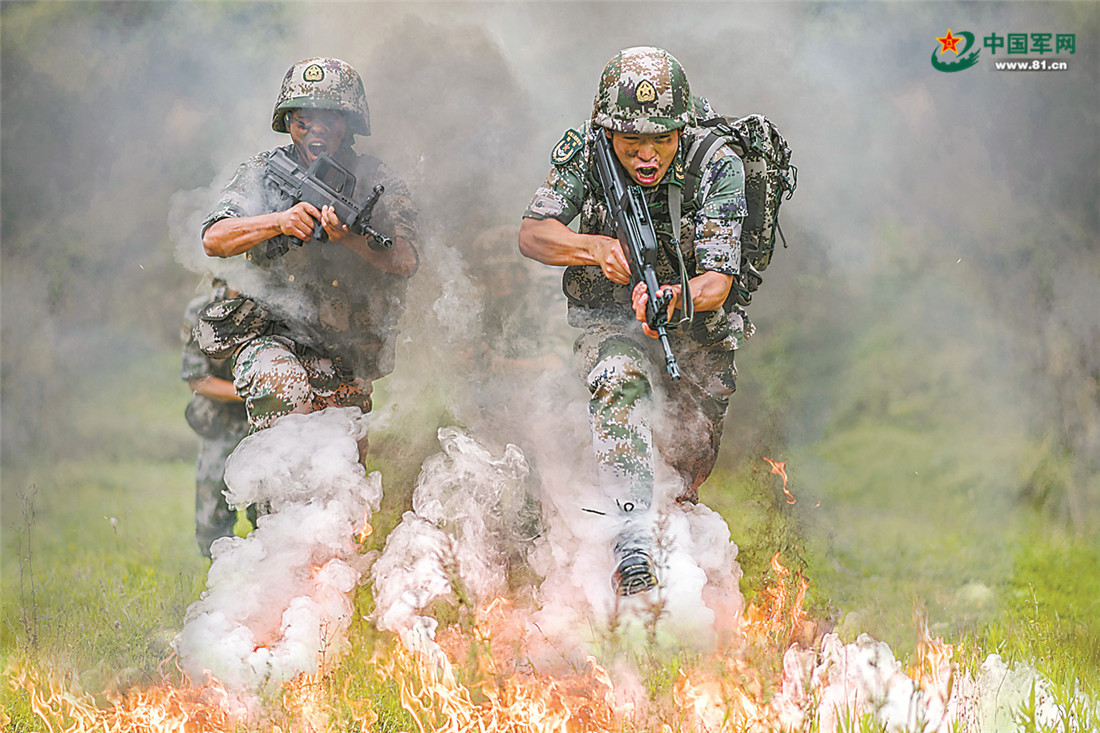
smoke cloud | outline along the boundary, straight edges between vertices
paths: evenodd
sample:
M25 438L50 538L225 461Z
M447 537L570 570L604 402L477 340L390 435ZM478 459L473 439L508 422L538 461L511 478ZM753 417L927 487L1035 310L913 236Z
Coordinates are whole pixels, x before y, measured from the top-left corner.
M584 388L573 369L558 271L523 262L514 248L519 216L549 167L549 152L564 130L588 117L600 68L621 47L663 45L685 65L694 90L727 114L764 113L783 129L800 170L799 188L781 214L789 249L778 251L749 313L760 331L738 357L740 375L721 454L726 466L782 446L801 487L828 494L806 522L846 578L876 577L881 569L860 545L864 532L896 532L898 546L915 557L953 542L939 539L937 509L948 504L973 519L957 563L937 577L948 591L976 581L992 585L1012 568L1006 532L1018 494L1042 490L1030 440L1072 457L1064 515L1079 528L1094 526L1100 467L1098 196L1100 18L1093 3L785 3L514 3L4 3L2 12L2 221L3 459L102 451L104 433L70 424L72 410L131 365L176 353L179 315L197 281L216 274L247 283L239 262L205 257L198 226L240 161L287 141L269 129L271 109L284 71L298 59L319 55L342 57L363 74L374 132L356 143L408 181L420 211L422 267L410 284L394 373L378 383L371 441L380 454L413 464L417 482L385 488L406 513L368 577L351 538L381 497L381 478L362 475L352 444L366 422L339 412L289 419L243 443L231 466L233 502L272 504L252 537L219 543L204 596L189 612L176 646L192 678L211 672L239 690L257 691L338 656L349 615L347 591L370 576L378 602L374 622L425 648L434 635L433 603L454 603L456 581L479 603L506 589L510 567L528 565L540 632L577 655L610 626L648 612L616 600L610 588L612 525L601 516L589 453ZM730 535L737 516L670 506L664 482L654 528L663 539L662 642L688 637L704 648L726 643L740 611L738 547L750 539ZM1044 31L1076 33L1077 50L1066 73L1012 74L981 68L945 75L927 63L936 36L963 23L977 34ZM895 451L880 462L852 447L896 428ZM126 450L188 456L191 444L158 440ZM890 661L869 643L846 649L837 642L831 656ZM881 514L851 514L856 495L882 496ZM530 337L529 349L498 354L518 333Z
M359 460L358 441L367 434L367 418L356 408L331 408L309 415L289 415L270 428L244 439L226 463L227 502L240 509L255 504L268 509L248 538L219 538L212 547L213 560L202 597L188 608L183 628L173 644L189 677L199 684L210 674L247 704L251 695L270 690L301 675L330 669L347 649L346 632L355 612L348 593L358 584L364 560L354 539L380 504L382 493L381 474L367 476Z
M737 584L741 574L728 527L718 515L703 506L683 508L672 501L681 488L675 481L661 484L652 521L660 587L657 592L631 598L616 597L611 581L615 561L610 550L619 524L589 508L605 501L592 480L574 474L566 480L552 469L535 473L518 447L510 443L497 458L473 434L451 427L438 431L442 452L426 460L412 498L413 508L389 536L384 551L371 571L377 606L373 617L380 628L398 632L409 649L439 654L432 640L438 624L431 611L437 601L483 609L500 595L531 602L526 652L541 665L582 662L595 647L617 632L630 644L654 643L673 651L687 642L699 651L712 651L732 640L743 604ZM508 584L518 567L527 565L539 575L536 588ZM582 464L579 452L535 465L557 466Z
M1019 725L1018 713L1034 693L1033 715L1037 726L1056 726L1067 720L1071 730L1086 730L1089 723L1066 708L1051 692L1051 684L1028 665L1007 666L998 655L990 655L974 675L969 672L954 674L949 655L938 658L914 681L887 645L865 634L852 643L843 644L836 634L826 634L818 652L792 647L784 656L784 676L782 689L772 704L778 719L789 729L801 729L812 715L819 730L842 730L867 715L885 730L919 730L939 733L953 730L998 731L1012 729ZM1079 692L1078 703L1088 700Z

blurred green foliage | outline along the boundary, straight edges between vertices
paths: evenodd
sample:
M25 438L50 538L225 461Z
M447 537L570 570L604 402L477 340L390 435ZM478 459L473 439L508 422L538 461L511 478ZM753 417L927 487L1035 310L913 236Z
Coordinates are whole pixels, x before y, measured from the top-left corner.
M738 547L747 601L768 581L772 554L808 578L810 615L848 640L868 631L904 657L915 647L914 608L927 613L933 632L960 646L960 658L973 669L990 653L1037 665L1051 679L1100 687L1100 352L1097 159L1100 95L1093 71L1100 18L1093 3L967 5L976 30L1074 29L1082 43L1072 71L1034 79L916 73L950 13L937 4L863 5L857 11L832 3L794 6L790 34L806 59L827 59L833 86L800 90L808 122L795 120L790 138L804 179L782 222L791 249L778 251L750 312L760 330L738 355L739 376L718 466L700 498L727 519ZM2 247L2 586L0 665L20 660L67 669L90 691L152 678L206 573L192 538L194 438L181 418L188 394L177 378L177 321L197 278L178 265L165 219L174 193L206 186L256 144L236 130L244 121L262 131L273 87L299 51L303 6L290 3L21 3L0 4ZM378 404L399 406L371 441L387 492L371 543L376 550L407 508L420 462L436 449L435 428L449 423L448 393L466 388L465 377L436 368L435 381L408 396L379 383ZM379 730L409 730L393 684L371 665L368 651L387 645L365 622L355 625L357 649L335 678L383 701ZM22 729L32 730L25 698L4 685L0 702ZM413 18L401 31L439 41L451 27ZM483 39L467 47L470 70L499 51ZM791 505L763 457L786 462ZM457 207L439 182L422 208ZM774 87L796 87L807 60ZM450 146L462 133L450 129L428 144ZM930 28L916 40L882 28ZM661 667L649 684L666 691L670 671ZM858 45L863 54L824 55Z

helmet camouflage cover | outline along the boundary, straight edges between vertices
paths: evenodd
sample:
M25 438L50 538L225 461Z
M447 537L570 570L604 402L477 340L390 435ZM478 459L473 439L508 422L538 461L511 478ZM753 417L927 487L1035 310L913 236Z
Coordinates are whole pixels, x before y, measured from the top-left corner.
M286 113L295 109L331 109L343 111L349 132L365 136L370 134L369 111L361 78L354 68L345 62L335 58L311 58L300 61L292 66L285 75L273 113L272 128L278 132L288 132L286 125Z
M594 102L592 121L596 125L613 131L640 134L657 134L674 130L695 123L688 80L680 63L665 50L653 47L632 47L619 52L605 66Z

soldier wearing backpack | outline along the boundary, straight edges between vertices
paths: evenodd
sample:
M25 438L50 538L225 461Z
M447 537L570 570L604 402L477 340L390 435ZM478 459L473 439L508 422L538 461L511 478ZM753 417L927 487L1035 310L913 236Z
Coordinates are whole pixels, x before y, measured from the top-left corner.
M562 285L568 300L568 323L582 331L573 348L591 394L590 417L598 480L607 500L607 514L621 522L614 544L616 568L612 582L620 596L647 591L658 583L654 560L651 513L657 459L673 468L680 482L677 502L696 503L700 486L714 467L730 395L735 391L735 350L753 331L733 287L741 272L741 229L747 214L744 164L729 144L721 142L701 158L690 195L684 196L689 152L711 137L711 129L698 126L689 83L681 64L665 50L638 46L617 53L603 70L590 121L567 131L551 153L552 168L524 214L518 242L523 254L545 264L566 266ZM659 244L656 268L661 291L672 290L669 339L683 376L675 382L665 373L663 353L645 319L645 282L634 285L623 248L614 236L592 158L595 139L608 135L617 161L643 193ZM683 272L695 313L690 321L682 317ZM567 225L580 216L577 232Z

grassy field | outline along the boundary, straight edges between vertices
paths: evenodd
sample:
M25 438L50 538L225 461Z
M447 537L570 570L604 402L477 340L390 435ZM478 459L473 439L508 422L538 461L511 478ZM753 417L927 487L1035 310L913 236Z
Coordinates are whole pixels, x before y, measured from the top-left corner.
M760 452L727 450L704 491L703 500L727 519L740 550L744 594L750 602L773 578L768 561L776 552L811 581L806 604L820 631L835 630L846 642L865 632L889 644L899 659L910 659L918 639L914 611L925 614L933 632L955 646L957 664L973 672L990 653L1033 666L1063 690L1100 691L1100 544L1024 503L1005 500L999 484L1012 478L993 468L1029 446L1003 443L976 456L964 424L945 421L931 427L912 415L885 423L864 413L805 449L771 457L786 460L794 504L789 504ZM174 356L151 356L79 408L69 432L57 434L53 455L27 455L3 470L3 601L0 636L6 683L0 693L0 718L13 733L44 729L18 676L30 670L106 706L107 694L177 678L169 646L187 607L202 592L207 566L193 543L192 455L196 444L182 419L186 390L162 377L175 371ZM365 715L377 731L413 730L416 723L402 704L399 687L401 663L394 640L360 619L352 627L354 650L334 673L317 682L330 702L325 724L332 730L359 730ZM406 507L417 465L432 443L405 444L405 452L385 457L391 436L380 435L376 466L392 479L368 549L378 549ZM689 660L674 658L647 662L647 693L656 701L667 697L677 669ZM362 617L372 608L368 586L355 596ZM857 729L873 730L868 721L853 721ZM370 700L369 716L355 700ZM465 673L476 678L477 664Z

